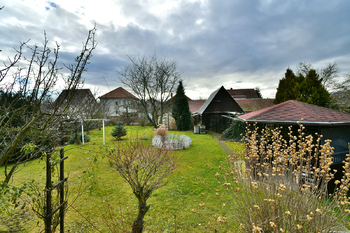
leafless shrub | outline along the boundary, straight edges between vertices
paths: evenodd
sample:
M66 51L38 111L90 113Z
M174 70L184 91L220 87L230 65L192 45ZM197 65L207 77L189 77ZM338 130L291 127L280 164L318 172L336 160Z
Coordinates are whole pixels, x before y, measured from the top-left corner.
M334 182L338 185L333 195L327 193L327 184L334 176L331 168L333 149L330 145L330 140L326 140L324 145L320 145L320 136L315 141L313 136L303 134L304 127L300 124L299 135L293 137L290 126L289 141L283 139L280 128L272 130L265 128L258 134L257 126L252 130L247 129L245 140L246 146L245 166L237 156L229 156L227 168L221 168L222 172L215 174L220 184L230 195L230 203L225 203L225 208L229 208L235 223L240 224L237 230L241 232L330 232L344 229L345 223L350 211L350 204L347 194L349 187L349 160L349 155L343 165L345 170L343 179Z
M148 199L154 191L162 187L168 183L163 179L175 169L175 158L171 151L153 147L149 143L138 140L131 140L123 143L119 143L117 149L111 149L107 151L111 160L111 163L123 179L128 182L134 194L139 202L138 211L138 215L133 223L132 232L143 232L143 220L150 207L151 206L146 204Z

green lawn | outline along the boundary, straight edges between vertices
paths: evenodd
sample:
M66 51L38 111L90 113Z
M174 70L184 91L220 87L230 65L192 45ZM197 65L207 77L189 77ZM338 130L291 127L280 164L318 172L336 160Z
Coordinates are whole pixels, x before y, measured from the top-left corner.
M221 190L218 195L216 189L218 185L215 175L218 168L227 156L223 150L210 134L194 134L190 131L184 132L173 131L169 133L185 134L193 139L193 144L189 149L173 152L177 154L178 162L176 171L168 177L168 185L154 192L148 202L151 207L145 218L145 232L199 232L221 230L227 231L231 227L226 223L217 223L217 217L231 215L222 207ZM105 155L102 147L102 131L92 130L90 134L91 141L82 146L69 145L65 147L65 155L69 156L65 163L65 172L68 177L69 185L69 198L70 208L66 216L66 230L73 232L110 232L109 228L113 228L117 232L130 229L130 224L137 214L137 200L133 195L129 186L110 165L109 160ZM45 182L45 162L39 159L22 168L14 177L13 184L19 184L33 179L44 186ZM21 221L27 232L40 232L43 228L43 222L38 220L28 208ZM127 127L128 135L122 140L138 137L151 139L154 135L153 127ZM112 147L116 142L110 134L112 127L106 127L106 144ZM236 144L229 145L233 150L242 149L242 145ZM9 230L5 226L1 226L0 231ZM4 168L0 168L1 173Z

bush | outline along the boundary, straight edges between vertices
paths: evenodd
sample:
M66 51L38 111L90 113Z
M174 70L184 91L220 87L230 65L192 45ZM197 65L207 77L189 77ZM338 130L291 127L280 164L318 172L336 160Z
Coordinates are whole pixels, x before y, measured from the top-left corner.
M155 135L159 135L163 137L165 137L167 134L168 133L165 125L160 125L159 128L158 127L155 133Z
M300 125L299 135L293 136L291 127L288 141L283 139L280 128L272 130L265 128L258 134L257 126L252 130L247 129L245 137L246 149L245 164L235 156L230 156L228 161L229 167L221 167L222 172L215 174L224 190L229 194L225 206L231 211L233 218L232 226L237 224L237 231L244 232L328 232L343 230L350 212L350 203L347 197L350 177L349 155L344 163L344 175L342 179L334 182L339 185L330 198L327 188L327 184L335 176L331 168L333 149L330 145L330 140L326 140L324 145L320 145L320 136L316 139L311 135L306 136L303 132L304 127Z
M221 139L233 141L237 142L241 142L245 133L245 123L238 120L233 120L229 128L226 129L223 133L221 137Z
M127 132L124 126L123 127L123 123L119 121L118 123L117 121L117 126L115 126L115 127L112 131L111 135L117 139L117 140L121 140L119 139L123 136L126 136L127 134Z
M76 139L76 134L73 134L70 139L69 142L69 144L73 144L76 143L80 144L82 141L82 134L80 133L78 133L78 137L79 141L77 143L76 141L77 137ZM84 133L84 142L88 142L90 141L90 137L89 135Z

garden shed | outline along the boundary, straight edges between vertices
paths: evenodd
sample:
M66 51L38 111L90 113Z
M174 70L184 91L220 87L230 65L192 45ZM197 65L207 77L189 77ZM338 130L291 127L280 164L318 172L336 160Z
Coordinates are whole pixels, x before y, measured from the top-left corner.
M242 115L237 118L243 121L252 124L256 123L264 125L268 125L272 127L281 126L287 126L292 125L297 127L299 121L306 129L306 134L311 134L318 133L319 135L323 135L322 142L323 144L326 139L332 140L331 145L334 149L332 168L337 169L339 172L342 168L342 163L349 152L348 144L350 141L350 114L332 109L327 108L314 105L293 100L291 100L269 107ZM337 179L341 173L338 172L336 176Z
M213 92L200 108L197 113L200 115L202 124L205 124L206 129L211 130L217 132L221 132L228 128L230 124L230 118L224 116L235 116L244 113L243 109L240 107L234 99L222 85L220 88Z

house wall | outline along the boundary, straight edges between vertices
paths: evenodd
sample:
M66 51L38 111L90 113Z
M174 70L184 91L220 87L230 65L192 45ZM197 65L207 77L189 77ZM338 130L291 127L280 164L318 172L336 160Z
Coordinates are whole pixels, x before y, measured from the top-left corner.
M107 114L108 117L116 117L121 115L127 111L127 109L129 113L134 113L138 111L130 106L134 100L125 98L119 98L117 99L100 99L100 103L105 107Z

